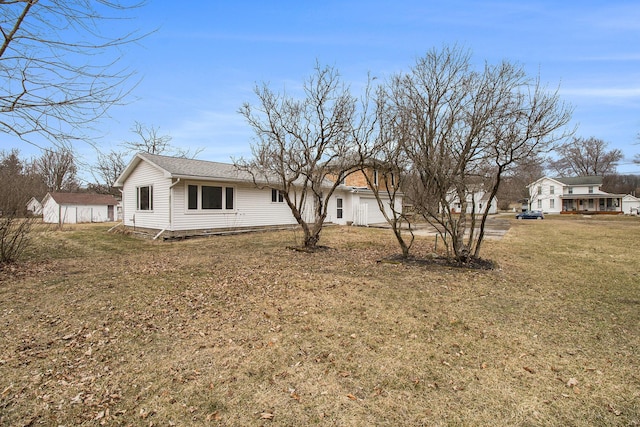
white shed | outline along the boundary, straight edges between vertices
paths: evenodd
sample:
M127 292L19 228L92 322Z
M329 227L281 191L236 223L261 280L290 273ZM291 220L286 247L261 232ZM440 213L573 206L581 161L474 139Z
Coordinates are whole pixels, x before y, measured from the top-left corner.
M625 214L629 214L636 215L640 214L640 198L634 196L630 194L628 194L622 197L622 210Z
M116 210L118 202L113 196L87 193L57 193L48 193L44 198L42 204L42 209L43 221L47 223L66 224L94 222L103 222L114 221L116 218Z
M32 215L37 216L42 215L42 210L43 208L41 203L37 198L33 197L31 197L31 199L27 202L26 207L27 212Z

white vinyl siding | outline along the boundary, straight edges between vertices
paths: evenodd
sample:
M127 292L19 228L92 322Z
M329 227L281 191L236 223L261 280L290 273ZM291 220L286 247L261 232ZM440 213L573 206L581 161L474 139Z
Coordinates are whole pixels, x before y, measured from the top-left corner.
M156 229L168 229L170 220L169 215L169 197L171 180L165 178L162 172L151 164L143 161L132 172L128 178L123 188L123 221L126 226ZM153 186L153 210L146 211L137 209L137 195L138 187Z
M173 190L173 231L200 229L255 227L275 225L287 225L298 224L285 203L271 203L271 189L258 189L249 184L230 184L218 182L189 182L188 185L211 186L216 186L233 189L233 209L200 209L196 211L189 210L187 204L187 185L176 185ZM226 204L226 194L224 189L221 197Z

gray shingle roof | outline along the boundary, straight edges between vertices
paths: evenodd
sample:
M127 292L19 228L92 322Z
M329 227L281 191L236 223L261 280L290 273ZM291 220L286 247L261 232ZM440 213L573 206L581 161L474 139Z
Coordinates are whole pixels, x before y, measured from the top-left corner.
M60 205L117 205L118 201L113 196L90 193L64 193L54 192L48 194Z
M552 178L566 185L602 185L603 181L603 176L583 176L581 177L562 177Z
M217 179L239 181L237 180L247 181L251 181L251 175L246 172L242 172L237 170L234 165L225 163L184 158L179 158L146 153L139 153L139 156L166 171L174 177L212 178Z
M139 162L143 160L155 166L164 172L165 178L178 178L233 182L243 182L254 183L254 179L249 172L237 170L233 164L201 160L174 157L145 153L138 153L122 173L114 185L116 187L122 187L127 178L136 167ZM269 185L269 181L276 183L280 181L277 176L271 176L270 179L256 170L256 181L262 185ZM305 178L300 175L294 184L301 185ZM333 183L325 178L323 185L328 187Z

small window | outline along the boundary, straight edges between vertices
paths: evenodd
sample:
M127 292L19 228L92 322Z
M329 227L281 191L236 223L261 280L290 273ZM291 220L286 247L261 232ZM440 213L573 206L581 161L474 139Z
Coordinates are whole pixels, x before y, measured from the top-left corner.
M196 185L189 185L188 188L188 209L193 210L199 209L198 208L198 186Z
M343 200L342 198L338 198L336 199L337 207L337 214L336 214L338 219L342 219L343 217Z
M542 187L540 184L537 188L537 193L538 195L542 195Z
M589 194L593 194L594 192L594 188L593 186L589 186L588 188L588 192Z
M378 186L378 171L379 170L375 169L373 171L373 182L374 186Z
M568 194L573 194L573 189L572 187L568 187Z
M273 204L274 203L283 203L284 201L283 193L279 190L275 189L272 189L272 195L271 195Z
M555 194L555 189L554 185L551 185L550 188L550 194L553 195Z
M549 205L550 209L554 209L555 207L555 201L554 199L550 199L549 201L550 207Z
M538 200L537 203L538 207L537 205L538 209L542 209L542 200Z
M396 174L392 173L390 175L391 182L391 186L394 187L395 187L396 183L395 182L395 175Z
M226 187L225 190L225 209L230 210L234 209L234 189L231 187Z
M137 210L142 211L148 211L153 210L153 186L143 186L141 187L137 187Z

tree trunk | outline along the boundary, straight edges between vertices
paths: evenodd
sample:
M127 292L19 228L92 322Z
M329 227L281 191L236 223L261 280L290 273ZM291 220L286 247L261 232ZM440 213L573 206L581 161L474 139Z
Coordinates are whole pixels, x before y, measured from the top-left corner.
M500 165L496 178L496 180L492 188L490 196L487 202L487 207L482 217L479 233L476 243L474 254L474 257L479 257L479 255L484 236L484 231L486 222L488 215L489 210L492 202L496 196L501 182L501 176L503 172L504 168Z

